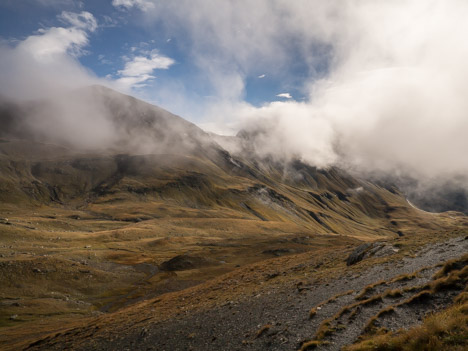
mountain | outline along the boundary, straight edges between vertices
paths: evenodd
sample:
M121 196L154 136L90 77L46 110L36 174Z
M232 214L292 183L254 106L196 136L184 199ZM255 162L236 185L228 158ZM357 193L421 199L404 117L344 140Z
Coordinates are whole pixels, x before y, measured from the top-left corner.
M2 102L0 107L0 229L2 236L0 251L1 302L0 325L3 330L0 346L14 349L29 344L36 348L53 349L42 338L51 331L58 333L65 328L79 328L79 341L95 325L106 335L97 348L119 348L125 346L106 342L109 333L126 333L116 325L134 326L141 322L140 315L147 316L149 305L155 305L160 315L175 316L185 309L213 308L213 304L244 300L255 303L253 292L294 286L294 291L311 290L311 279L323 285L329 277L339 284L338 276L357 274L369 261L401 258L423 245L460 237L468 222L465 216L456 212L433 214L412 207L397 186L361 178L335 167L320 169L296 160L286 162L256 155L252 143L255 134L243 133L228 140L235 148L227 147L225 138L207 133L191 123L160 108L100 86L94 86L62 94L53 100L31 101L26 103ZM365 248L355 253L359 268L347 267L345 260L359 244ZM170 328L177 319L169 319L163 328ZM190 307L179 301L179 297L190 301ZM65 346L58 335L58 349ZM240 326L236 337L247 331ZM81 348L72 342L67 348ZM240 314L246 319L247 308Z
M134 152L154 150L158 151L180 149L186 152L190 150L196 151L207 138L203 131L191 123L165 110L102 86L93 86L61 94L56 98L29 102L20 104L8 102L2 102L0 111L1 121L5 128L0 132L0 136L7 138L27 139L31 141L52 143L76 149L89 151L98 150Z

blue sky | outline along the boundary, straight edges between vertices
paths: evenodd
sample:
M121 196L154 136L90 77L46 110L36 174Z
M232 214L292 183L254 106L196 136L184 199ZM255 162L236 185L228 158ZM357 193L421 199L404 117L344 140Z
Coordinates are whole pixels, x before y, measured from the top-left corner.
M250 43L251 32L258 30L232 14L230 9L220 16L224 22L212 22L204 28L205 22L203 17L210 18L217 15L216 2L198 9L189 2L183 0L178 4L181 8L162 5L163 1L139 0L97 0L89 1L59 0L27 0L21 1L7 0L0 3L0 36L3 42L12 47L32 36L43 36L52 28L69 28L78 26L86 38L85 42L73 43L64 50L93 75L115 84L116 88L169 109L195 122L202 122L213 104L223 103L232 104L243 103L256 107L278 100L291 100L304 101L307 97L306 83L313 77L321 77L327 72L328 47L319 45L313 50L324 57L314 65L307 62L307 54L300 45L304 43L293 35L285 35L280 31L281 18L276 18L278 28L262 33ZM83 13L89 14L96 28L91 28L87 22L83 25L70 22L66 15L73 14L79 17ZM192 23L183 16L191 16L195 10L200 12ZM256 49L257 41L265 41L268 47ZM237 56L240 46L250 46L246 51ZM262 8L257 8L258 14L251 18L255 21L261 16ZM206 33L212 31L213 39L207 38ZM225 47L227 40L232 40L231 47ZM240 30L240 39L235 38Z

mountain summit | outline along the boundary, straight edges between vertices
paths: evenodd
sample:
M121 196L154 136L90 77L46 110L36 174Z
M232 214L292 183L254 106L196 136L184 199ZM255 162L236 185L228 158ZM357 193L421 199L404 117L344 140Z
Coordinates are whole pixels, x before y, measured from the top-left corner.
M31 140L56 144L80 150L93 151L132 152L149 152L162 153L168 150L176 151L179 149L185 152L201 147L207 138L206 133L191 123L163 109L105 87L96 85L64 93L51 99L46 99L19 104L9 103L2 103L0 116L3 127L0 136Z

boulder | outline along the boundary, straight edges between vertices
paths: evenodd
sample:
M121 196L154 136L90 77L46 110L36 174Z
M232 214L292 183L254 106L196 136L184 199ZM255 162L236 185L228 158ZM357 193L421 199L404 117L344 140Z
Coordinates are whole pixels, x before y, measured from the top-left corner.
M387 256L395 253L399 251L398 249L393 246L386 243L378 242L372 243L366 243L359 246L350 254L346 260L348 266L355 264L367 258L374 256L378 257Z
M365 255L367 251L371 249L373 244L371 243L366 243L359 246L350 254L346 260L347 265L349 266L357 263L363 260L364 256Z

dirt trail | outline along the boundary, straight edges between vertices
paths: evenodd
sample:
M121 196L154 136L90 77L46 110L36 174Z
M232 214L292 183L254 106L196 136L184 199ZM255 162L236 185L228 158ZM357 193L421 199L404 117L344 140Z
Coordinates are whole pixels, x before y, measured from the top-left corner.
M425 313L448 306L460 289L455 287L429 297L423 303L416 301L407 304L403 303L424 289L424 285L431 281L435 272L440 269L440 265L448 260L459 257L468 252L468 240L463 236L445 242L423 246L413 257L405 257L400 263L390 262L374 266L364 271L358 276L348 272L341 278L324 285L312 286L300 291L294 284L240 301L231 301L208 311L195 312L162 322L150 322L140 328L111 339L97 337L76 343L72 340L52 339L29 348L48 350L70 348L81 350L168 350L298 350L304 341L311 340L322 332L321 339L327 343L318 347L319 350L340 350L342 346L352 343L361 334L371 318L389 306L396 306L393 311L381 314L374 324L375 327L382 326L392 329L411 326L420 322ZM309 310L317 306L316 313L310 319ZM333 296L338 296L332 301L325 302ZM401 294L389 292L399 290Z

